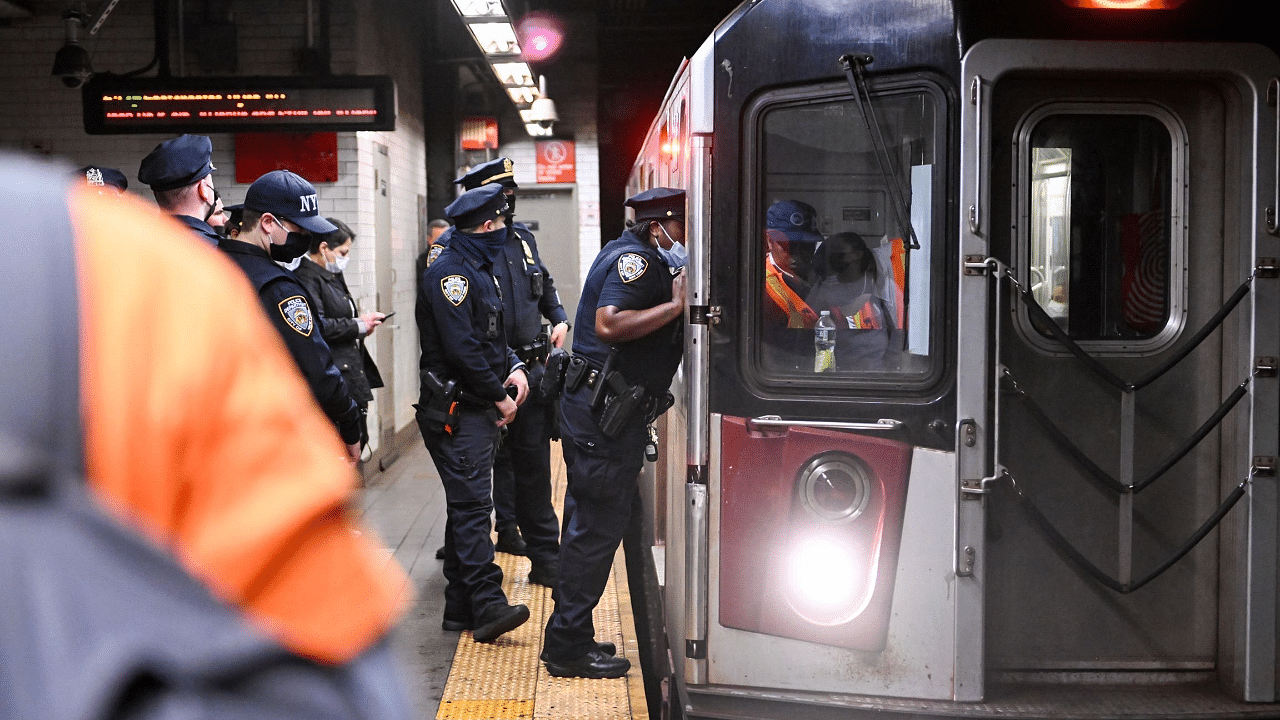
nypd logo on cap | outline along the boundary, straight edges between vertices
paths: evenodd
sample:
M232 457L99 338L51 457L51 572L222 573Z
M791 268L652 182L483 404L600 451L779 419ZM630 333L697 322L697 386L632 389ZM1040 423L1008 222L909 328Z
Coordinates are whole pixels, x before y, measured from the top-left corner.
M319 215L317 192L312 184L297 174L287 170L276 170L263 175L254 182L247 191L243 205L245 209L261 213L269 213L279 218L291 221L311 233L322 234L335 231L337 227Z

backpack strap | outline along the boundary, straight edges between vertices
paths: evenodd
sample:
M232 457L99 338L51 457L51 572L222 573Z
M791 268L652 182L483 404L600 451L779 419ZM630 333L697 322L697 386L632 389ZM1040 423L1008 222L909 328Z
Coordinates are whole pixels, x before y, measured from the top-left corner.
M9 154L0 154L0 224L7 234L5 280L0 285L0 306L16 310L0 315L0 364L8 380L0 384L0 493L47 491L59 482L81 482L84 469L83 433L80 397L79 317L74 236L67 207L68 174L60 167Z

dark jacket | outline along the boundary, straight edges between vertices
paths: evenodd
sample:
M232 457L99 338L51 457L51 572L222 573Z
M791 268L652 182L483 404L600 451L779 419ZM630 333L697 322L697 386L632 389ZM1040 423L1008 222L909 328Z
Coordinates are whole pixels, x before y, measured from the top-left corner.
M316 318L321 334L331 349L335 363L346 381L352 398L360 405L366 405L374 399L371 390L384 386L379 371L367 351L359 331L358 310L341 273L333 273L304 256L294 274L315 300Z
M267 251L255 245L235 240L223 239L218 247L245 272L258 294L267 317L278 331L324 412L333 421L346 444L360 443L362 413L359 405L352 399L345 380L335 364L330 348L316 329L310 294L293 273L281 267L271 259Z
M507 345L502 303L493 274L493 264L472 236L457 232L452 241L425 271L416 306L416 315L422 352L420 359L423 404L430 402L430 383L426 382L429 372L436 373L443 381L456 380L460 389L487 402L500 401L506 394L503 383L513 370L524 365Z

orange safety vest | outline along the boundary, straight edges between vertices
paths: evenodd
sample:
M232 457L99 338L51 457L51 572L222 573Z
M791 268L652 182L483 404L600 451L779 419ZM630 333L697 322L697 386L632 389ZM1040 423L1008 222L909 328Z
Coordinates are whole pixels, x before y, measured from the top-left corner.
M766 259L766 280L765 284L768 297L787 316L787 328L813 328L817 321L818 316L786 283L781 270L772 262Z
M77 276L80 289L82 376L87 481L111 511L166 547L216 594L292 651L326 663L343 663L359 655L392 627L409 591L402 571L358 530L350 504L356 480L336 431L321 412L243 274L223 254L194 238L189 230L139 200L101 196L87 189L72 191L69 206L77 240Z

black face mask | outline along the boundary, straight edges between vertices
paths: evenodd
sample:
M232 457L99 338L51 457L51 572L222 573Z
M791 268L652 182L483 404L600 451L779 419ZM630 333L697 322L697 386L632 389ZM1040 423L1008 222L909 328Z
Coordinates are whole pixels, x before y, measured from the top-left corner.
M279 245L272 243L270 247L270 254L272 259L278 262L290 262L307 253L310 247L310 235L289 231L285 244Z

